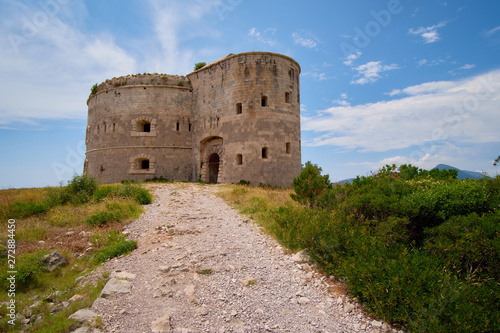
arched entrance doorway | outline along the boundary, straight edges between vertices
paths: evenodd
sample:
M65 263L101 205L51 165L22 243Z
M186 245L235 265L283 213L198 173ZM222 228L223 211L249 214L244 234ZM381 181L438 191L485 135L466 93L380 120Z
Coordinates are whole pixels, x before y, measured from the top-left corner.
M209 183L211 183L216 184L218 180L219 168L220 159L218 154L214 153L210 155L209 160Z

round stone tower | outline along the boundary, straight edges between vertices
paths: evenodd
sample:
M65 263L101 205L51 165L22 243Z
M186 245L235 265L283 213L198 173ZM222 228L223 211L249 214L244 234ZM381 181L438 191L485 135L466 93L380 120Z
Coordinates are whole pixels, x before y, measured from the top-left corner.
M259 52L250 52L234 55L230 55L187 75L193 87L193 110L195 130L193 139L194 159L199 162L199 177L206 182L215 182L234 183L243 180L249 181L253 184L270 184L278 186L290 186L293 179L301 172L300 120L300 95L299 82L300 66L291 58L278 54Z
M256 185L263 184L278 186L289 186L301 170L299 64L285 55L263 52L250 52L238 54L231 54L183 77L157 74L132 75L108 80L95 88L88 100L87 155L84 170L102 183L111 183L129 179L138 181L161 176L171 180L203 181L213 183L233 183L244 180Z
M191 111L192 101L192 88L189 80L180 76L148 74L143 75L139 74L108 80L98 86L88 100L88 121L86 141L87 149L84 170L101 183L113 183L125 180L134 180L138 181L161 176L175 180L194 180L192 166L192 115Z

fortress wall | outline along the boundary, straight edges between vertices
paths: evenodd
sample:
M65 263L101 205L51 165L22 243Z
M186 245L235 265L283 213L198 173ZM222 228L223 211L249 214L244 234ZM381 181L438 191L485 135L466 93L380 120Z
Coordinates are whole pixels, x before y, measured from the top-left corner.
M188 75L193 87L193 109L195 116L195 132L193 138L194 158L200 162L198 171L206 182L206 175L203 174L202 162L206 163L207 155L203 156L205 138L221 137L223 141L222 181L231 183L246 180L256 185L260 183L281 186L290 186L293 179L300 173L301 167L300 136L300 113L299 78L300 68L295 61L287 57L276 54L257 52L231 55ZM263 159L262 148L267 148L267 156ZM262 97L267 98L266 105L262 106Z
M108 89L101 89L87 101L89 109L87 135L86 141L87 145L86 167L88 173L94 176L100 183L112 183L126 179L141 180L161 176L177 180L189 180L193 179L192 170L192 116L191 111L192 97L191 88L188 80L186 86L170 85L131 85L123 84L116 87L109 84L102 84ZM148 169L132 170L130 159L155 159L154 166ZM144 123L149 123L149 132L144 132ZM137 169L143 166L136 165ZM124 80L120 78L114 80Z

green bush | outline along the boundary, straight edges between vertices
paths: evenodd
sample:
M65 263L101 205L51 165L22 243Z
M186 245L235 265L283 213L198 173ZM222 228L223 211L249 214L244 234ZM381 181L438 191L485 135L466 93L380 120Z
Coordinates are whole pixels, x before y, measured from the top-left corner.
M16 292L22 292L27 290L31 287L35 286L37 282L37 276L41 271L40 266L43 254L41 253L32 253L30 254L25 254L21 255L16 258L16 269L15 280ZM8 274L9 269L4 269L3 273L0 276L0 285L1 289L5 291L9 289L9 282L7 279L12 274Z
M206 62L198 62L200 63L196 63L194 67L194 71L198 70L202 68L206 65Z
M120 220L120 216L114 213L106 211L102 211L104 212L99 212L91 216L87 219L84 221L88 224L92 226L102 226L108 223L109 222L115 221L119 221Z
M97 188L93 195L93 198L98 201L100 201L107 197L131 198L138 202L139 204L144 205L151 204L153 200L152 195L145 189L136 184L132 184L128 183L128 184L102 185Z
M102 247L96 252L94 257L94 261L101 263L109 259L122 255L129 253L137 248L137 243L131 239L130 241L126 240L126 236L114 230L107 233L106 238ZM93 242L99 243L98 239Z
M455 172L428 171L409 166L386 166L380 172L369 177L359 177L351 184L328 186L311 186L311 179L322 180L319 169L311 169L306 177L298 177L294 188L300 190L294 195L304 207L283 207L275 211L273 225L269 228L283 244L294 250L306 248L310 256L324 271L346 282L351 293L363 301L370 312L387 321L401 324L416 332L498 332L500 324L500 178L476 180L457 180ZM315 193L311 188L323 188Z
M317 207L319 198L327 189L331 188L331 184L328 175L321 175L322 169L316 165L315 165L310 162L306 162L306 163L298 177L293 180L292 184L295 194L291 194L292 199L309 207Z
M68 182L67 189L71 196L70 200L74 203L83 203L88 202L93 194L97 188L97 184L95 179L84 174L80 176L74 176L73 179Z

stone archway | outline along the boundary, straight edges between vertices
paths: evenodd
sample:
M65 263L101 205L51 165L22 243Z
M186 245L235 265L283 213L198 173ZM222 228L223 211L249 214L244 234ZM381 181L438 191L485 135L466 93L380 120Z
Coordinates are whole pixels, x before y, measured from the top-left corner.
M206 138L200 142L200 153L201 157L200 174L200 178L203 182L210 183L224 183L224 162L223 141L224 140L220 137L211 136Z
M218 180L219 169L220 159L218 154L214 153L210 155L208 165L209 163L209 183L216 184Z

